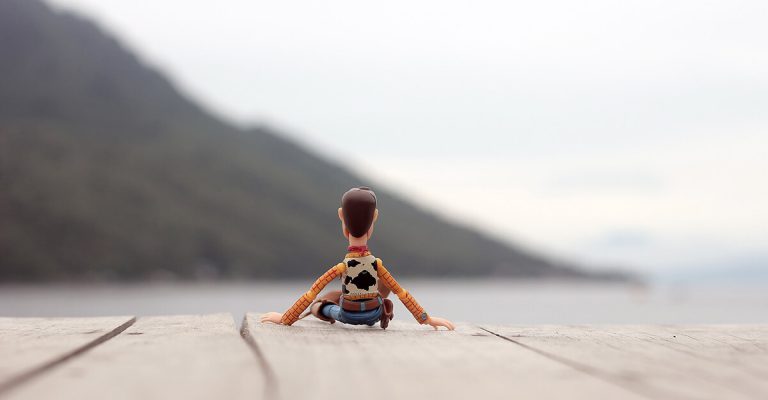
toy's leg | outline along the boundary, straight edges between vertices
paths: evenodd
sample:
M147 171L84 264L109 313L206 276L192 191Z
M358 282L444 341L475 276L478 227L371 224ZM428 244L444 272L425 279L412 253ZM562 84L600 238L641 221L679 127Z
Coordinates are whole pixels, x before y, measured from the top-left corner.
M333 323L335 322L335 319L325 315L324 316L323 309L326 305L338 305L341 295L341 291L331 291L320 297L312 303L310 307L310 311L312 315L321 320Z
M332 321L339 321L343 323L349 322L344 318L341 307L332 303L327 303L320 307L320 313L327 319Z

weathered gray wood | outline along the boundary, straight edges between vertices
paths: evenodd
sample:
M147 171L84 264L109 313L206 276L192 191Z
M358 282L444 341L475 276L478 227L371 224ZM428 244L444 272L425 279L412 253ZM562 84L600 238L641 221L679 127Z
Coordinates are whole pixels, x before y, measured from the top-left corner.
M504 327L486 326L487 330L564 364L627 387L652 398L679 399L768 399L768 326L700 326L696 327L664 326L566 326Z
M665 343L671 348L691 355L697 358L726 363L731 366L768 382L768 325L702 325L698 326L658 326L658 330L666 334ZM646 332L650 335L657 334L653 332Z
M6 392L52 367L106 340L125 329L135 320L131 317L105 317L103 318L0 318L0 394Z
M485 398L590 399L768 399L768 325L698 326L471 326L460 323L456 332L436 331L412 322L394 321L388 330L317 322L310 318L290 327L258 323L258 314L247 315L242 340L230 315L150 317L135 321L129 317L70 319L34 319L0 318L0 399L122 399L211 398L324 399L361 396L367 399L431 397L445 399Z
M22 385L9 393L9 399L186 399L260 399L264 389L264 373L257 359L240 335L231 316L227 313L217 315L157 317L140 318L123 333L37 378L28 384Z
M641 397L622 388L503 340L482 330L460 323L455 331L436 330L410 322L393 321L387 330L338 324L331 325L307 318L290 327L259 323L257 314L247 314L243 333L253 341L271 369L271 392L283 400L356 398L377 399L421 398L434 399L502 399L525 398L548 399L636 399Z

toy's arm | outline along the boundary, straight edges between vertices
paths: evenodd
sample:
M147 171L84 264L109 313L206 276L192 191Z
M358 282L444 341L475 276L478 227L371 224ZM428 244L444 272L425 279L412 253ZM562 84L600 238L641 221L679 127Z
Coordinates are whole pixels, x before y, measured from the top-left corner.
M396 294L409 311L420 324L426 323L429 317L425 311L411 295L406 290L401 287L384 266L381 259L377 259L378 266L377 268L378 276L389 289Z
M327 284L342 274L346 266L344 263L339 263L328 270L328 271L315 281L310 290L303 294L282 316L280 323L286 325L290 325L297 321L300 317L300 315L312 302Z

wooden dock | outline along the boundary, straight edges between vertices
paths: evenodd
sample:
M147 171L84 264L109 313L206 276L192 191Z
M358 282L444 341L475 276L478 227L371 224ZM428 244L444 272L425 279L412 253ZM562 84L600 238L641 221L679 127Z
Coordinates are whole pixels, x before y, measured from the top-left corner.
M259 324L257 314L248 314L239 328L230 314L192 316L76 318L0 318L0 399L283 399L576 399L768 399L768 325L698 326L503 326L459 324L456 331L435 330L399 319L386 329L332 325L306 319L291 327Z

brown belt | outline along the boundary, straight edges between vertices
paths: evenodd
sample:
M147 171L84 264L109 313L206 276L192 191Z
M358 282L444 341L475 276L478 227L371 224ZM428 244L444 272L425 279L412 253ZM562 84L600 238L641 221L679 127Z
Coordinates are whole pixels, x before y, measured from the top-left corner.
M349 311L354 311L358 312L367 311L373 310L379 307L382 303L381 297L377 297L371 300L363 301L357 301L347 300L341 299L341 306L344 310Z

